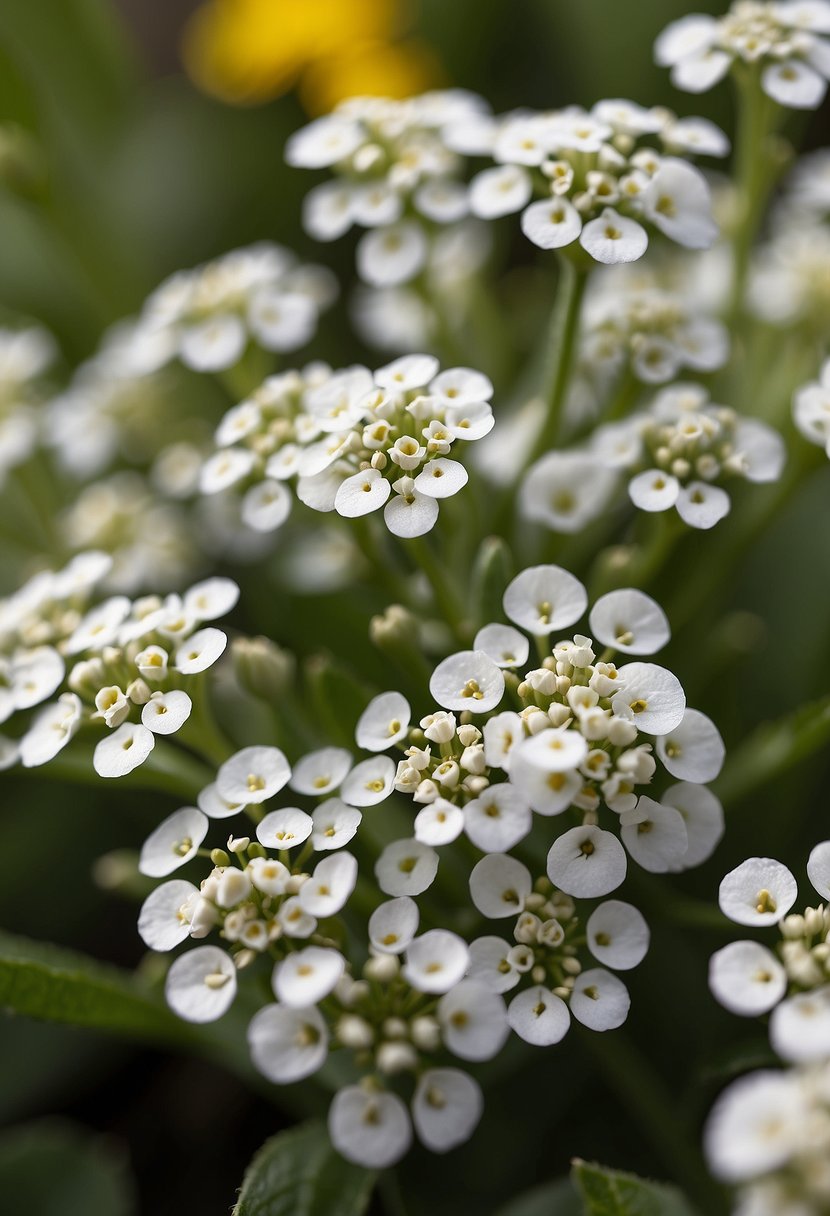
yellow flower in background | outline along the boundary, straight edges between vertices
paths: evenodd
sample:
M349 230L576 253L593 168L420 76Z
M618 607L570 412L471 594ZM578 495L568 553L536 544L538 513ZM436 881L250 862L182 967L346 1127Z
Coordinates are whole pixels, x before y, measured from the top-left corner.
M423 41L399 39L401 28L407 24L408 6L400 0L209 0L189 21L183 38L183 59L190 76L201 89L234 104L255 104L267 101L298 85L304 105L312 114L327 111L346 96L374 94L399 98L420 92L441 80L437 57Z

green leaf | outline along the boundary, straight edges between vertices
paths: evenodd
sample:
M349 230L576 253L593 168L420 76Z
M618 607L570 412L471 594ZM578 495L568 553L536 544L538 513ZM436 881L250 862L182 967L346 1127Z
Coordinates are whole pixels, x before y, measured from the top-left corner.
M323 1123L315 1121L281 1132L266 1142L253 1159L246 1172L233 1216L359 1216L366 1211L375 1181L374 1173L346 1162L334 1151Z
M188 1041L188 1028L170 1013L157 996L129 973L65 949L0 932L0 1006L11 1012L43 1020L65 1023L147 1039Z
M585 1216L695 1216L695 1213L679 1190L673 1187L644 1180L634 1175L609 1169L576 1159L573 1163L571 1177L584 1202Z
M501 621L503 616L502 601L504 592L513 574L513 561L509 548L504 540L498 536L490 536L483 539L476 556L472 574L472 601L475 607L476 617L476 627L495 621Z
M830 739L830 695L801 707L793 713L775 721L761 723L729 757L719 778L713 785L713 790L725 805L742 801L827 744Z
M531 1189L516 1197L505 1206L499 1208L495 1216L583 1216L583 1205L569 1177Z
M113 1142L68 1123L55 1120L46 1120L5 1131L0 1138L0 1194L6 1195L14 1211L34 1216L130 1216L137 1210L133 1188L127 1172L126 1154Z

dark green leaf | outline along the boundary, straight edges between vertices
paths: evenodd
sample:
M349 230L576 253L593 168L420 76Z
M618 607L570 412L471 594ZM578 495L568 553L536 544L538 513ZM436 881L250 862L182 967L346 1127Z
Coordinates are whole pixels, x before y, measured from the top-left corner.
M830 696L803 706L789 716L759 725L728 758L722 773L713 788L725 805L742 801L827 744L830 739Z
M33 1216L128 1216L136 1210L132 1186L126 1170L126 1156L113 1142L67 1123L49 1120L8 1130L0 1136L0 1194L7 1196L8 1210Z
M585 1216L695 1216L694 1211L677 1188L644 1180L634 1175L608 1169L592 1163L577 1160L573 1162L572 1179L584 1202Z
M359 1216L366 1211L375 1180L374 1173L348 1163L339 1156L332 1147L324 1125L319 1122L311 1122L278 1134L264 1144L248 1167L233 1216Z
M495 1216L583 1216L583 1205L569 1177L550 1183L541 1185L523 1193L498 1210Z

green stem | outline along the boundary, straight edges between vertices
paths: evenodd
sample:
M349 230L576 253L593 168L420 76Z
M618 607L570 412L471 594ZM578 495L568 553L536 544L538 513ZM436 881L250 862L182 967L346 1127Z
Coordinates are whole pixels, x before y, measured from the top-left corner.
M737 203L732 239L733 273L728 315L733 328L741 315L752 248L776 174L770 167L771 159L768 155L768 137L774 131L777 107L761 88L759 71L751 67L738 82L737 115L734 162Z
M465 633L464 614L455 589L452 585L446 571L429 543L422 537L409 539L406 545L415 562L423 571L431 586L436 606L446 622L452 629L459 641L463 642Z
M560 274L552 317L549 341L549 361L546 379L546 415L529 457L528 465L555 447L561 433L562 413L573 368L582 302L589 275L589 271L563 256L560 260Z

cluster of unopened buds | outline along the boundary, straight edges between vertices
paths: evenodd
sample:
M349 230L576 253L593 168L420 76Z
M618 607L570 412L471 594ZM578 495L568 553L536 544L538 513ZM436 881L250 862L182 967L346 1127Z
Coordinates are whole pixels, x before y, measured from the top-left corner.
M238 485L247 487L241 514L247 525L265 532L281 526L291 510L291 496L284 483L295 476L297 498L314 510L354 518L382 509L387 529L400 537L417 537L432 529L438 516L440 500L460 491L469 479L464 465L449 455L457 440L473 441L485 436L493 427L492 384L482 373L466 368L439 369L438 360L429 355L408 355L372 372L360 366L336 372L321 364L271 377L250 397L227 413L215 434L219 450L202 466L201 491L212 495Z
M195 585L182 595L146 596L133 601L119 594L88 608L89 593L112 565L106 554L91 552L76 557L61 573L43 572L0 606L0 630L8 653L1 659L4 684L0 705L3 721L42 705L19 739L3 738L3 767L19 761L28 768L52 761L85 723L103 724L109 731L96 745L93 757L94 770L102 777L122 777L143 763L155 747L157 736L173 735L185 725L194 706L186 687L220 658L228 642L224 631L203 624L227 613L237 601L239 589L230 579L214 578ZM64 687L56 701L42 704Z

